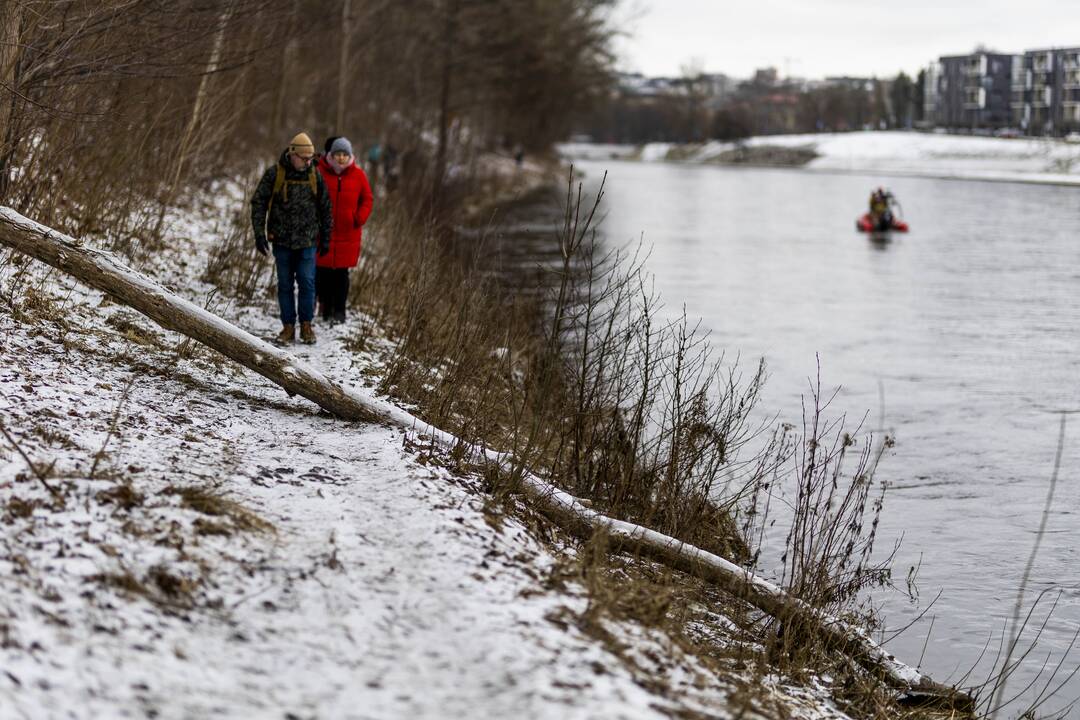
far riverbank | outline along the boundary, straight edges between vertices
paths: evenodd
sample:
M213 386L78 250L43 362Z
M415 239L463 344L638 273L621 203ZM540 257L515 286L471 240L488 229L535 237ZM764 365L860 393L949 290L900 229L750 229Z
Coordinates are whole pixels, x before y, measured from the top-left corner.
M736 142L713 141L700 144L651 143L643 145L568 143L559 146L558 151L565 158L600 160L622 160L773 167L796 167L813 172L871 174L886 176L1067 185L1080 185L1080 144L1045 138L1023 138L1013 139L899 131L869 131L864 132L759 136Z

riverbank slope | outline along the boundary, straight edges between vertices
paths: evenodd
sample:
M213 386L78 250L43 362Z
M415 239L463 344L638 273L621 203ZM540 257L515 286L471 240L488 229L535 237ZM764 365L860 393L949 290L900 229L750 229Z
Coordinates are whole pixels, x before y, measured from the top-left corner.
M688 653L662 631L636 621L596 615L584 577L574 570L577 551L525 514L501 512L480 490L484 478L455 468L420 438L383 426L338 422L274 385L54 272L7 253L2 254L0 409L6 434L0 464L4 502L0 527L0 706L13 717L458 717L476 714L494 717L844 717L816 678L797 686L740 670L743 640L727 618L703 608L693 623L733 652L716 665ZM236 186L217 186L207 199L169 214L169 240L143 268L179 293L258 335L271 336L278 325L266 293L250 304L220 299L201 274L233 211L246 200ZM320 327L318 345L294 348L296 354L347 385L372 387L374 359L347 347L362 318L354 316L349 326ZM392 346L395 338L383 336L373 345Z

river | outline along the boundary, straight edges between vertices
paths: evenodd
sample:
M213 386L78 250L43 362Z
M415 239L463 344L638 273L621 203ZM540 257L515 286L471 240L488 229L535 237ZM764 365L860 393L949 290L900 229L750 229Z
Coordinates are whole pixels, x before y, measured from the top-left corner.
M868 413L866 427L884 427L897 440L876 474L889 484L878 547L902 537L893 572L901 587L909 567L918 565L918 603L899 592L876 595L889 628L899 628L925 612L924 617L887 644L890 650L944 682L976 683L989 675L1043 516L1058 448L1061 411L1080 411L1080 190L1068 187L896 177L887 183L901 201L912 232L880 241L855 233L854 220L864 210L871 188L886 181L867 175L614 161L579 161L587 187L594 188L607 170L602 237L613 247L643 240L651 250L647 265L668 307L701 319L716 346L747 360L764 357L770 370L761 410L799 424L801 401L820 362L823 386L840 389L829 411L855 425ZM1010 693L1036 681L1023 700L1030 701L1045 682L1066 683L1040 713L1080 697L1080 676L1065 679L1080 663L1080 649L1067 650L1080 624L1080 517L1080 415L1068 415L1056 488L1024 600L1025 613L1042 590L1048 590L1023 638L1032 636L1057 600L1035 649L1009 684ZM1049 655L1051 668L1065 656L1055 680L1041 667ZM1000 715L1014 717L1022 707L1018 702Z

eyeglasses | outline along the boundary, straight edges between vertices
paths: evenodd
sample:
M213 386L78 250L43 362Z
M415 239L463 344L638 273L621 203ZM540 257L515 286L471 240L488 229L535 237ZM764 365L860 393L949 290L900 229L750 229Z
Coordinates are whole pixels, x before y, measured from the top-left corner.
M315 156L305 156L294 154L294 156L306 164L313 162Z

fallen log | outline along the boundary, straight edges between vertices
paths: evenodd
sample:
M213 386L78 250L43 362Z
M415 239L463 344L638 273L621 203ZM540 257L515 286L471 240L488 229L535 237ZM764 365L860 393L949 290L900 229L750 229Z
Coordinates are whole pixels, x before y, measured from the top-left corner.
M183 334L211 348L276 383L289 393L302 395L341 419L375 421L378 417L345 390L290 353L255 337L203 308L172 293L157 282L128 268L113 255L34 222L5 207L0 207L0 242L66 273L146 315L164 328Z
M446 448L462 447L462 440L375 396L344 388L284 350L277 348L164 288L161 284L127 267L111 254L27 219L9 208L0 207L0 243L56 268L138 310L166 329L176 331L200 342L278 384L289 393L301 395L341 419L385 422L425 435ZM534 506L566 531L585 539L602 530L620 550L636 553L715 584L772 616L806 624L829 646L845 652L865 668L914 699L937 700L962 711L974 707L971 698L935 681L887 653L863 632L786 594L781 588L720 557L660 533L596 513L576 498L531 473L522 476L522 490ZM512 456L486 448L471 448L472 453L501 466L514 465Z

